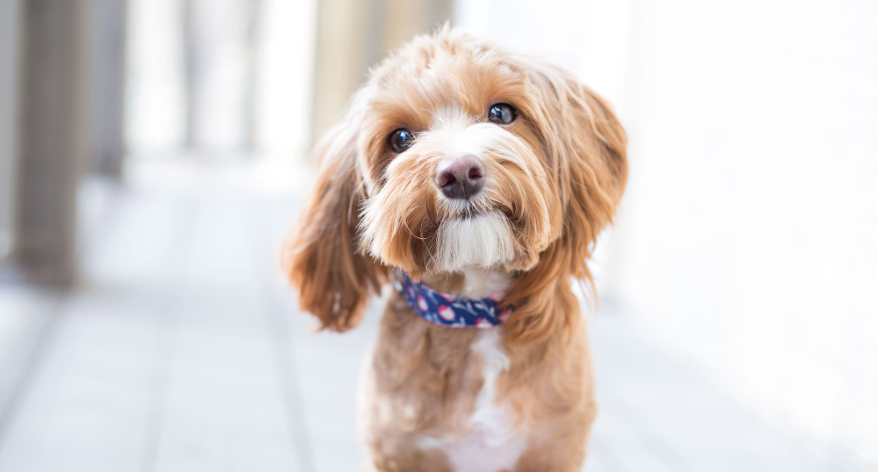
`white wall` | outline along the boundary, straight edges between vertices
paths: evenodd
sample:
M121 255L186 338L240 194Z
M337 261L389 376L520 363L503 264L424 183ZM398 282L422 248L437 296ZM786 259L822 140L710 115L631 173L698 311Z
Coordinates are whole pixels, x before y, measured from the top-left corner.
M488 2L461 2L459 21L477 32L530 51L543 48L579 70L584 80L615 103L630 134L631 177L617 224L599 257L604 296L618 300L659 342L699 363L731 392L806 436L838 443L878 462L878 304L878 31L878 4L864 0L706 2L699 0L589 0L579 15L575 2ZM485 12L496 12L503 20L487 19Z
M637 3L629 90L632 168L630 185L619 227L617 293L665 342L702 361L720 380L772 414L814 436L843 443L877 459L878 429L878 381L873 377L878 360L878 247L878 32L878 4L865 2L748 1L728 3L675 0Z
M16 142L15 121L15 106L17 74L18 23L18 0L0 0L0 259L3 259L11 248L11 237L13 220L15 171L14 160Z

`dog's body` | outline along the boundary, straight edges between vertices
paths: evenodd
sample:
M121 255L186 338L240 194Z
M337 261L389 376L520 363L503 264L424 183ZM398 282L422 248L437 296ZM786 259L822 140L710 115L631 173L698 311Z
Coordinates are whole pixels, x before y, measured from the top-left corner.
M433 324L415 315L399 294L394 292L385 310L371 368L366 372L361 400L361 433L372 452L376 469L382 471L435 471L478 472L501 471L579 471L585 452L584 447L595 412L585 330L577 330L569 343L557 341L565 336L559 332L545 341L521 346L506 346L501 329L451 329ZM444 280L434 285L449 293L467 293L461 276L452 281ZM575 307L576 300L569 289L559 294ZM476 296L494 291L495 285L480 292L467 292ZM481 278L484 274L475 273L468 278Z
M591 279L585 263L598 232L611 220L627 178L624 132L608 105L564 70L502 51L446 28L433 36L418 38L376 69L344 119L316 150L321 162L320 178L297 231L285 247L284 263L304 309L315 314L326 328L343 331L358 323L367 299L392 278L391 270L404 271L432 290L470 301L499 300L501 327L483 323L461 328L439 324L400 293L393 292L382 319L380 337L362 385L361 432L371 452L370 469L379 471L522 472L579 470L585 457L587 440L596 411L586 329L571 287L574 278Z

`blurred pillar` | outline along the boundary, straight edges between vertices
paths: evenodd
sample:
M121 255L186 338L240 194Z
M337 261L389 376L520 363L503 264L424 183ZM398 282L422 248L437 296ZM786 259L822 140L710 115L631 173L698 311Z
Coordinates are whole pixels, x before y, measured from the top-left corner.
M200 126L198 122L200 106L199 99L199 86L201 79L199 75L201 68L199 52L199 37L197 29L196 12L196 0L180 0L181 16L184 96L184 120L183 143L185 148L192 149L198 146L202 140L199 134Z
M20 56L18 175L14 253L16 265L23 270L25 277L35 281L56 284L67 284L73 280L75 267L76 189L87 142L88 98L85 76L88 62L86 31L88 7L87 0L27 0L22 3L22 40Z
M242 113L244 117L244 146L246 151L253 152L257 150L258 146L257 132L258 128L258 85L260 81L259 73L261 69L260 58L260 31L262 27L262 13L264 9L263 0L245 0L246 23L244 44L245 64L245 75L242 105Z
M317 52L316 57L311 137L313 142L319 138L342 114L352 95L365 80L368 68L383 58L392 48L397 47L418 34L428 33L450 19L453 9L453 0L320 0L318 15Z
M5 258L11 249L13 228L15 180L14 176L16 171L15 162L16 137L15 128L15 110L17 79L17 51L19 28L19 0L0 0L0 262Z
M93 170L100 174L115 178L121 177L123 158L125 153L124 124L125 102L125 85L127 21L127 0L92 0L93 23L91 28L92 73L91 77L92 117L92 138L95 152Z
M370 31L367 23L374 23L373 19L368 17L370 7L374 7L380 0L320 0L318 7L317 50L315 67L314 96L312 115L312 141L317 139L332 125L346 105L350 95L361 83L369 63L377 58L370 51L370 46L375 44L374 32Z

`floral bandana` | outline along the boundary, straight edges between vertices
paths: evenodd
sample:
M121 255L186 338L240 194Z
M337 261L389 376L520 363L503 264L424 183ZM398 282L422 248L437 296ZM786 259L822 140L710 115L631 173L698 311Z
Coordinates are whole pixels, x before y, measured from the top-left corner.
M502 324L513 310L512 306L500 311L498 306L503 297L503 292L498 292L481 299L473 299L465 297L441 293L429 288L419 280L411 278L408 274L401 270L394 270L394 284L397 290L402 294L409 305L419 316L432 323L443 326L456 328L463 327L490 328Z

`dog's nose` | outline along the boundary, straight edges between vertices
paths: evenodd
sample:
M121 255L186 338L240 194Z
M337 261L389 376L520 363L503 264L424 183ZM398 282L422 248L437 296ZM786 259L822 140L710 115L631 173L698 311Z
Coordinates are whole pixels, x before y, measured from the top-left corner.
M447 158L440 163L435 174L435 183L449 199L469 199L478 193L484 185L484 168L479 160L474 155L464 155L455 157Z

